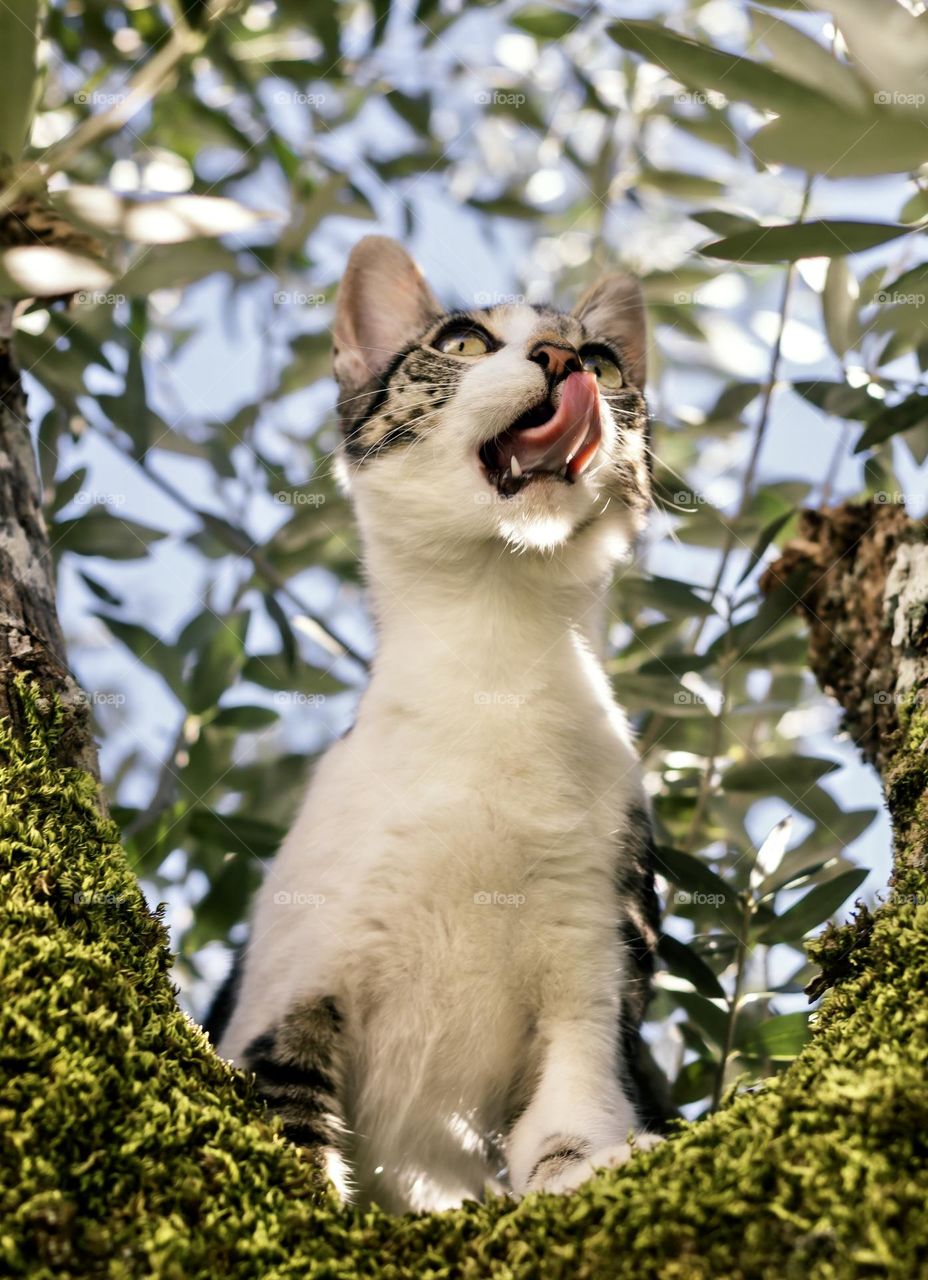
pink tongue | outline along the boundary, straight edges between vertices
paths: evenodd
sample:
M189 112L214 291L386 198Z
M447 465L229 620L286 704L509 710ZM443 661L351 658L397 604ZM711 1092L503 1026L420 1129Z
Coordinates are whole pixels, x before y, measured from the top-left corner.
M510 460L515 457L522 472L539 471L559 473L566 467L571 478L577 477L592 459L601 441L601 428L598 393L595 375L587 372L574 372L564 382L559 406L551 419L539 426L519 430L513 434L508 450Z

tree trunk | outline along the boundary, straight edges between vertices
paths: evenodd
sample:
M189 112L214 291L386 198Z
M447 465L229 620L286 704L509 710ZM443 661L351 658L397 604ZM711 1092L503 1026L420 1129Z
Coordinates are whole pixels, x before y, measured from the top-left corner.
M61 761L97 775L97 756L91 733L88 700L67 668L65 648L55 606L54 577L22 386L12 347L12 305L0 299L0 719L9 718L14 732L22 737L26 732L25 705L15 690L24 681L33 693L29 704L39 715L56 721L57 751Z
M7 922L0 958L4 1145L0 1256L8 1272L33 1276L284 1277L422 1276L503 1277L767 1277L771 1280L831 1280L846 1276L928 1275L928 884L925 870L928 780L928 550L924 529L895 508L847 506L807 515L801 537L768 574L770 584L787 582L811 620L811 665L844 705L848 728L881 771L895 831L895 872L887 903L814 942L826 996L809 1044L785 1073L725 1102L721 1109L620 1170L601 1175L570 1198L538 1197L401 1220L344 1210L319 1185L316 1168L269 1125L249 1085L218 1061L202 1033L175 1006L164 931L146 910L112 827L100 812L85 712L64 665L18 383L5 373L3 508L7 630L0 669L0 699L11 717L0 738L0 858Z

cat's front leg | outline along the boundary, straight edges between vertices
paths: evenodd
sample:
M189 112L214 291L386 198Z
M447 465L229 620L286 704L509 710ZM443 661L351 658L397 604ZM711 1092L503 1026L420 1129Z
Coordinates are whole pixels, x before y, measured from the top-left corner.
M615 1063L615 1050L603 1029L571 1020L546 1029L543 1062L540 1078L529 1104L514 1125L507 1144L510 1184L517 1197L533 1191L561 1192L575 1188L592 1175L596 1169L623 1163L637 1150L645 1150L660 1141L660 1136L639 1131L633 1109L619 1086Z
M256 1087L271 1109L280 1117L286 1136L297 1145L321 1151L326 1173L343 1199L351 1199L351 1174L344 1155L348 1133L344 1113L344 1036L341 1013L333 997L319 997L300 1001L275 1025L249 1041L241 1057L241 1067L254 1075Z

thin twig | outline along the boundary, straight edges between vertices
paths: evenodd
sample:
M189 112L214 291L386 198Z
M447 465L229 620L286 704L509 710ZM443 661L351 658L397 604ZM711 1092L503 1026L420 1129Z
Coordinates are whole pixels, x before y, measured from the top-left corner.
M731 650L731 609L729 605L728 628L725 650L720 659L722 673L720 682L721 702L718 712L713 718L709 756L701 778L697 799L684 849L691 854L697 845L705 810L714 789L714 777L717 763L722 752L726 713L729 697L731 674L734 664L728 660L733 656Z
M335 657L348 657L367 672L369 664L366 659L347 641L317 615L293 589L276 568L243 532L199 509L168 481L153 470L146 458L142 463L144 473L169 497L184 509L199 519L231 550L250 560L256 571L272 587L287 598L313 626L318 643Z
M778 325L764 388L764 393L748 460L742 480L738 507L727 530L718 567L709 595L710 602L715 601L725 577L736 539L734 524L747 510L761 452L769 425L773 394L778 378L782 349L782 343L794 274L794 265L790 263L785 274L778 313ZM668 718L659 714L652 717L640 746L640 754L644 759L662 734ZM802 222L808 208L814 179L810 175L805 185L797 223ZM691 644L692 650L696 652L708 621L714 615L707 613L698 621Z
M179 777L173 766L179 752L186 743L185 729L187 716L183 714L178 731L167 755L161 764L155 786L147 806L137 812L135 816L123 829L122 833L125 840L131 839L147 825L159 817L172 802L176 794Z
M711 1109L718 1109L724 1088L726 1068L733 1051L738 1012L745 979L748 954L748 938L753 904L751 898L745 894L735 962L736 967L733 992L729 1004L724 1044L718 1064Z
M709 598L714 601L724 579L736 539L734 524L744 516L752 496L752 489L761 452L769 425L773 396L778 379L781 360L783 338L794 276L794 263L789 263L785 273L778 314L778 323L760 409L747 464L743 475L738 507L727 529L719 564ZM814 179L810 175L805 184L797 225L803 222L809 203ZM705 613L698 623L691 646L696 649L711 615Z
M230 550L249 560L258 574L276 591L285 596L311 625L317 642L335 658L348 657L366 672L370 663L328 623L322 620L293 589L284 577L250 539L247 535L221 519L201 510L170 482L153 469L146 456L141 463L144 474L168 497L184 510L195 517ZM122 447L112 433L100 432L128 460L139 461L130 452Z

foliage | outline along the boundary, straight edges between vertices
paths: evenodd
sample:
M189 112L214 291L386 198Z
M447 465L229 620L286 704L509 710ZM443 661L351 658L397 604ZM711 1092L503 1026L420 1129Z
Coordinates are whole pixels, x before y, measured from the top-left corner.
M327 377L331 297L347 247L373 223L411 238L441 288L462 253L445 226L492 259L495 296L565 297L617 259L640 273L650 308L659 520L650 550L615 586L609 662L617 693L636 718L656 806L666 916L655 1024L675 1023L659 1046L679 1104L709 1107L734 1076L766 1076L790 1061L805 1037L803 939L855 892L864 876L847 849L868 828L874 809L845 810L828 788L836 762L815 741L816 708L789 590L760 601L756 577L794 528L800 505L855 493L896 501L928 453L923 309L928 271L915 233L927 217L925 105L917 70L928 62L927 26L894 0L830 3L834 19L787 4L654 4L653 20L618 21L579 6L463 6L267 2L197 7L197 22L142 0L99 7L78 0L48 13L46 73L28 150L10 154L18 220L35 230L0 252L4 289L20 294L17 347L31 382L46 503L71 645L98 712L116 820L151 901L167 900L179 982L195 1003L284 828L312 754L343 727L374 642L360 611L356 537L331 473L333 392ZM54 248L45 243L27 202L55 210ZM813 475L801 439L815 456L828 458Z

